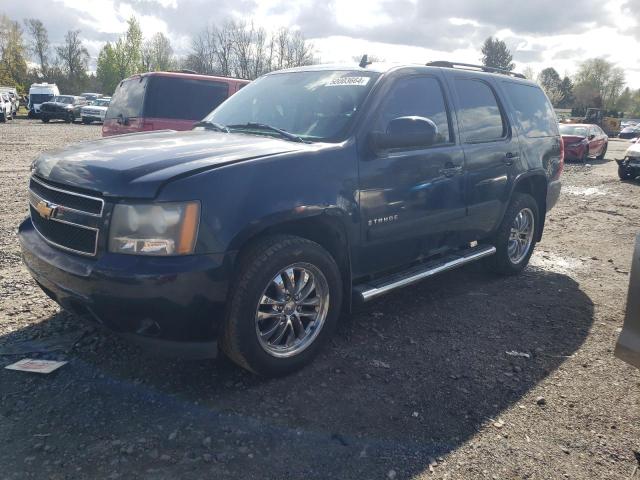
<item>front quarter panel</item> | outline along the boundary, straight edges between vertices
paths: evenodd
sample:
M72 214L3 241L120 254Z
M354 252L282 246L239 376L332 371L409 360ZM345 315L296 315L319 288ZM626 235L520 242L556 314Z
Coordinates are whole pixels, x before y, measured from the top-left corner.
M358 235L357 220L357 167L355 144L349 143L333 145L321 144L310 145L308 150L301 153L290 153L250 160L219 168L172 181L163 188L158 196L158 201L189 200L199 200L201 204L201 217L196 253L221 253L237 251L252 236L274 225L325 213L334 215L341 219L347 236L352 240Z

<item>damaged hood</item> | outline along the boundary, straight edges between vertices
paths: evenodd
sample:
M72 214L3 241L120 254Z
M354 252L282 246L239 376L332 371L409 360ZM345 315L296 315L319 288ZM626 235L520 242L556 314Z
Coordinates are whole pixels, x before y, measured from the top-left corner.
M312 144L296 143L275 138L244 134L234 134L201 130L183 132L161 131L109 137L94 141L80 143L66 148L42 154L34 162L32 169L34 174L46 181L99 193L107 197L154 198L162 186L173 179L241 161L251 160L286 153L318 149Z

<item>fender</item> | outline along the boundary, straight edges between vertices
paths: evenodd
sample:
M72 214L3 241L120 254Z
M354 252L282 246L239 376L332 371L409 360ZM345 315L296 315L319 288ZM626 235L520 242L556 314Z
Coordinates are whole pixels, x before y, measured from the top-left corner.
M538 232L536 240L538 242L541 240L545 223L547 210L546 207L546 196L549 179L546 172L542 168L538 168L519 173L514 179L509 194L509 198L512 198L515 191L522 191L530 194L539 201L540 210L539 212L541 227ZM539 179L544 182L545 190L541 198L536 198L535 192L531 191L527 186L527 189L518 188L529 179ZM506 202L501 213L501 218L503 217L508 207L508 202Z

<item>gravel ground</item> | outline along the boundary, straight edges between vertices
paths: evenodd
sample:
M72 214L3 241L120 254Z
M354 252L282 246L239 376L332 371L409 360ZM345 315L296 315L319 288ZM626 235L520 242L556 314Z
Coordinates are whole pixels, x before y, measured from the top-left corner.
M27 211L26 189L30 163L39 152L100 136L100 127L19 120L0 126L0 346L82 330L86 333L70 352L41 354L42 358L66 359L69 363L50 376L0 370L0 478L247 478L349 478L628 479L638 464L633 452L640 450L640 372L613 358L612 350L622 323L633 239L640 229L640 184L619 182L615 162L593 160L587 165L568 165L564 175L565 187L559 204L550 214L543 242L538 246L530 267L519 278L495 278L472 266L394 293L343 319L336 338L312 365L295 375L275 380L256 379L225 360L190 362L149 356L110 334L88 328L84 322L60 311L36 286L21 263L15 230ZM626 144L611 140L608 159L621 155ZM16 361L24 356L0 355L0 367ZM527 353L529 357L507 355L511 351Z

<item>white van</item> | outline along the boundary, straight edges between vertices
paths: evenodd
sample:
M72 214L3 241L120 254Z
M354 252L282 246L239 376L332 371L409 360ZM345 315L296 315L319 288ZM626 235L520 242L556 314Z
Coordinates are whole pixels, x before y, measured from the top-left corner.
M55 96L60 95L59 90L56 84L51 84L44 82L46 83L36 83L32 84L29 90L29 102L28 106L29 110L28 114L29 118L37 117L40 112L40 106L41 104L50 100Z

